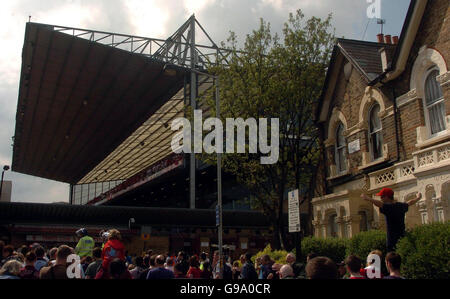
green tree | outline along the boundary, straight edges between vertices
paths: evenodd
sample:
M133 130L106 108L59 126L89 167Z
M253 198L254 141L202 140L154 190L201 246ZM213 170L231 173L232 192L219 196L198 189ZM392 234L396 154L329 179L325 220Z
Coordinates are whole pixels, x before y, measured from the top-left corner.
M246 143L246 154L223 154L223 166L226 171L235 175L239 183L247 187L253 195L251 202L253 208L262 210L272 222L276 249L285 248L284 226L282 220L284 200L288 191L301 188L304 201L312 198L315 182L312 178L315 177L316 166L320 155L317 144L317 131L312 120L314 105L321 92L334 41L334 34L331 27L331 14L324 20L315 17L305 20L303 13L299 9L295 15L290 13L288 22L284 26L282 38L271 33L270 24L261 19L259 28L248 35L242 48L238 48L237 36L232 32L226 43L221 44L231 51L226 64L219 63L207 71L220 77L220 117L223 121L227 118L257 119L268 118L268 138L270 144L270 118L279 118L279 158L277 164L261 165L260 157L268 156L260 153L250 154ZM205 98L211 107L215 107L213 92ZM202 155L202 159L215 163L215 156Z

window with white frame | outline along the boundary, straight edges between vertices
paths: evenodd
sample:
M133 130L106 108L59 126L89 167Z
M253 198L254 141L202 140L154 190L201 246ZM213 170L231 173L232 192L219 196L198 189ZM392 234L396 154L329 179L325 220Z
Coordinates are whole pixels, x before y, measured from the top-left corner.
M382 125L380 117L379 118L380 106L376 104L370 109L369 116L369 145L372 161L378 160L383 157L382 140Z
M347 169L347 163L345 154L346 145L346 141L344 135L344 127L342 123L338 125L336 132L336 138L335 153L336 167L338 171L338 173L342 173L346 171Z
M445 119L445 110L444 99L441 87L436 78L439 74L439 69L433 68L428 71L425 82L425 97L424 102L426 118L431 136L435 136L437 134L446 130Z

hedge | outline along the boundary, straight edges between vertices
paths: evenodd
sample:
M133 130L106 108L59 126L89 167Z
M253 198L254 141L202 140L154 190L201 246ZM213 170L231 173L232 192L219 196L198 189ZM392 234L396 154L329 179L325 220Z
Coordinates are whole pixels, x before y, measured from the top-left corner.
M303 262L306 262L306 256L310 253L315 253L321 256L325 256L330 258L336 262L340 262L344 260L346 256L346 251L348 240L346 239L332 238L324 239L313 237L307 237L302 240L301 246Z
M397 244L397 251L402 259L402 265L401 272L406 278L413 279L450 279L450 222L438 223L417 227L407 231L406 235Z
M287 251L281 250L272 250L271 246L269 243L264 250L259 252L254 256L252 258L253 263L255 263L256 259L263 256L263 255L268 254L271 258L271 259L275 261L275 263L282 264L286 264L286 257L288 253Z
M365 260L371 251L375 250L379 250L383 253L383 257L386 253L386 232L378 230L372 230L368 231L359 233L354 236L349 240L347 249L346 256L353 255L357 256L363 260Z
M405 237L399 240L396 250L402 259L402 266L401 271L402 275L409 279L450 279L450 221L445 223L438 223L420 226L407 231ZM321 256L327 256L336 262L340 262L350 255L356 255L365 261L369 253L374 250L379 250L383 253L382 260L382 273L387 274L384 260L386 253L386 231L372 230L366 232L362 232L354 236L350 239L345 239L331 238L325 239L313 237L307 237L302 240L302 262L306 262L306 255L313 252ZM286 251L273 251L269 245L254 257L253 261L258 257L267 254L278 263L285 265Z

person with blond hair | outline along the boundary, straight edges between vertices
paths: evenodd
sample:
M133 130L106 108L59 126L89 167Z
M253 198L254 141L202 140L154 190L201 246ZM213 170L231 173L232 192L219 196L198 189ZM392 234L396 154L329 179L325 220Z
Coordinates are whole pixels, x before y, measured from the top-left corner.
M294 271L292 267L292 266L287 264L282 266L279 272L280 278L281 279L294 279Z
M125 248L121 240L121 235L119 231L115 229L111 229L107 232L109 233L108 240L104 246L102 253L102 265L95 278L96 279L100 279L109 278L109 265L111 261L117 258L125 262Z
M367 265L363 270L362 268L361 274L365 277L369 279L382 279L383 277L382 273L381 272L381 268L382 252L379 250L372 250L367 257ZM374 256L378 256L379 258L379 264L377 268L376 262L374 258Z
M21 263L16 260L9 260L9 261L5 263L2 267L0 271L0 280L3 279L14 279L16 280L21 278L17 275L19 275L20 271L23 266Z

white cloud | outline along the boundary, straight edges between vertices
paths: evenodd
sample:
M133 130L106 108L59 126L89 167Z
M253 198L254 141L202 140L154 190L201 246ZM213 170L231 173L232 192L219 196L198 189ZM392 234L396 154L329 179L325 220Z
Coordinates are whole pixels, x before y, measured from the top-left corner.
M130 16L130 21L133 25L136 31L132 33L139 36L159 38L166 38L166 31L165 24L170 17L168 12L162 7L158 7L156 2L152 0L147 1L139 0L130 0L126 2L126 7L128 8Z

